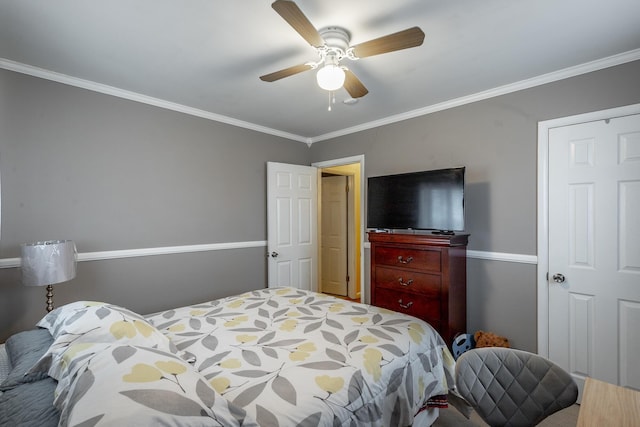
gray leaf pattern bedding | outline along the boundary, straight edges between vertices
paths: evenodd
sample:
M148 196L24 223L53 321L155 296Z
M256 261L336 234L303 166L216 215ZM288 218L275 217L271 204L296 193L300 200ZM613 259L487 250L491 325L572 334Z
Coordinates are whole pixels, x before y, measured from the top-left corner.
M97 302L80 301L55 309L39 322L38 326L48 329L53 337L53 343L29 371L48 369L48 375L58 380L52 404L60 411L59 426L121 426L125 425L190 427L213 426L257 426L242 409L224 399L193 366L184 359L169 339L139 315L121 307Z
M261 426L392 426L412 425L414 415L427 406L429 398L447 394L452 378L454 360L442 339L427 323L415 318L376 307L345 301L322 294L291 288L269 288L223 299L162 312L145 317L149 322L167 336L214 389L234 407L241 408Z

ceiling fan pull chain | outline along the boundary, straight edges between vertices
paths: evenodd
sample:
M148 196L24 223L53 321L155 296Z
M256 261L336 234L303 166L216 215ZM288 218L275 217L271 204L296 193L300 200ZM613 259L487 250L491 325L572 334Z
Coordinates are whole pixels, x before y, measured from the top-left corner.
M335 97L334 92L329 92L329 99L328 110L329 112L332 111L332 103L335 103Z

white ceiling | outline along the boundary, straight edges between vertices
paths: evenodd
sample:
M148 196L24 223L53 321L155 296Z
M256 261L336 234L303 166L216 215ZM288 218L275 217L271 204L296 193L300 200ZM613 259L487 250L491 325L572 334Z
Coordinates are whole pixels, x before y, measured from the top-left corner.
M426 34L423 46L367 58L347 64L370 91L355 106L341 103L350 96L342 89L336 93L337 103L331 112L327 111L329 95L315 84L315 71L309 71L271 83L263 82L257 77L283 68L317 59L315 52L271 7L271 0L0 0L0 67L26 73L202 116L305 142L312 142L497 94L634 60L640 59L640 0L295 0L299 7L316 27L340 26L350 30L352 45L418 25Z

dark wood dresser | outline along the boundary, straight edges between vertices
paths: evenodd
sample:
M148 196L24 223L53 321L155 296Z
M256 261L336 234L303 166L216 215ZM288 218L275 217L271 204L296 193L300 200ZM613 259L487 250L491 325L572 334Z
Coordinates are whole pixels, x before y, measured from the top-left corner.
M371 301L373 305L408 314L423 319L432 325L441 335L450 348L456 334L466 332L466 250L469 234L443 235L416 232L415 234L392 232L387 233L369 232L368 237L371 244Z

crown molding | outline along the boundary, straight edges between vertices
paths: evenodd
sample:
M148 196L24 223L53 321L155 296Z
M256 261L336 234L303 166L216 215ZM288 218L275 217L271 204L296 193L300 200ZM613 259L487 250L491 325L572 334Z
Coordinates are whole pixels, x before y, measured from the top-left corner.
M278 130L199 109L133 92L83 79L28 65L3 58L0 58L0 68L60 83L145 104L186 114L262 133L310 144L309 138Z
M640 59L640 48L616 55L556 71L485 91L435 104L367 123L317 136L309 139L313 143L339 137L425 115L487 99L542 85L626 63Z
M286 132L179 104L106 85L70 76L6 59L0 57L0 68L97 92L162 108L271 135L304 143L309 147L314 143L339 137L452 108L534 87L619 65L640 59L640 48L608 57L571 67L462 97L431 105L399 114L313 137L307 137Z

